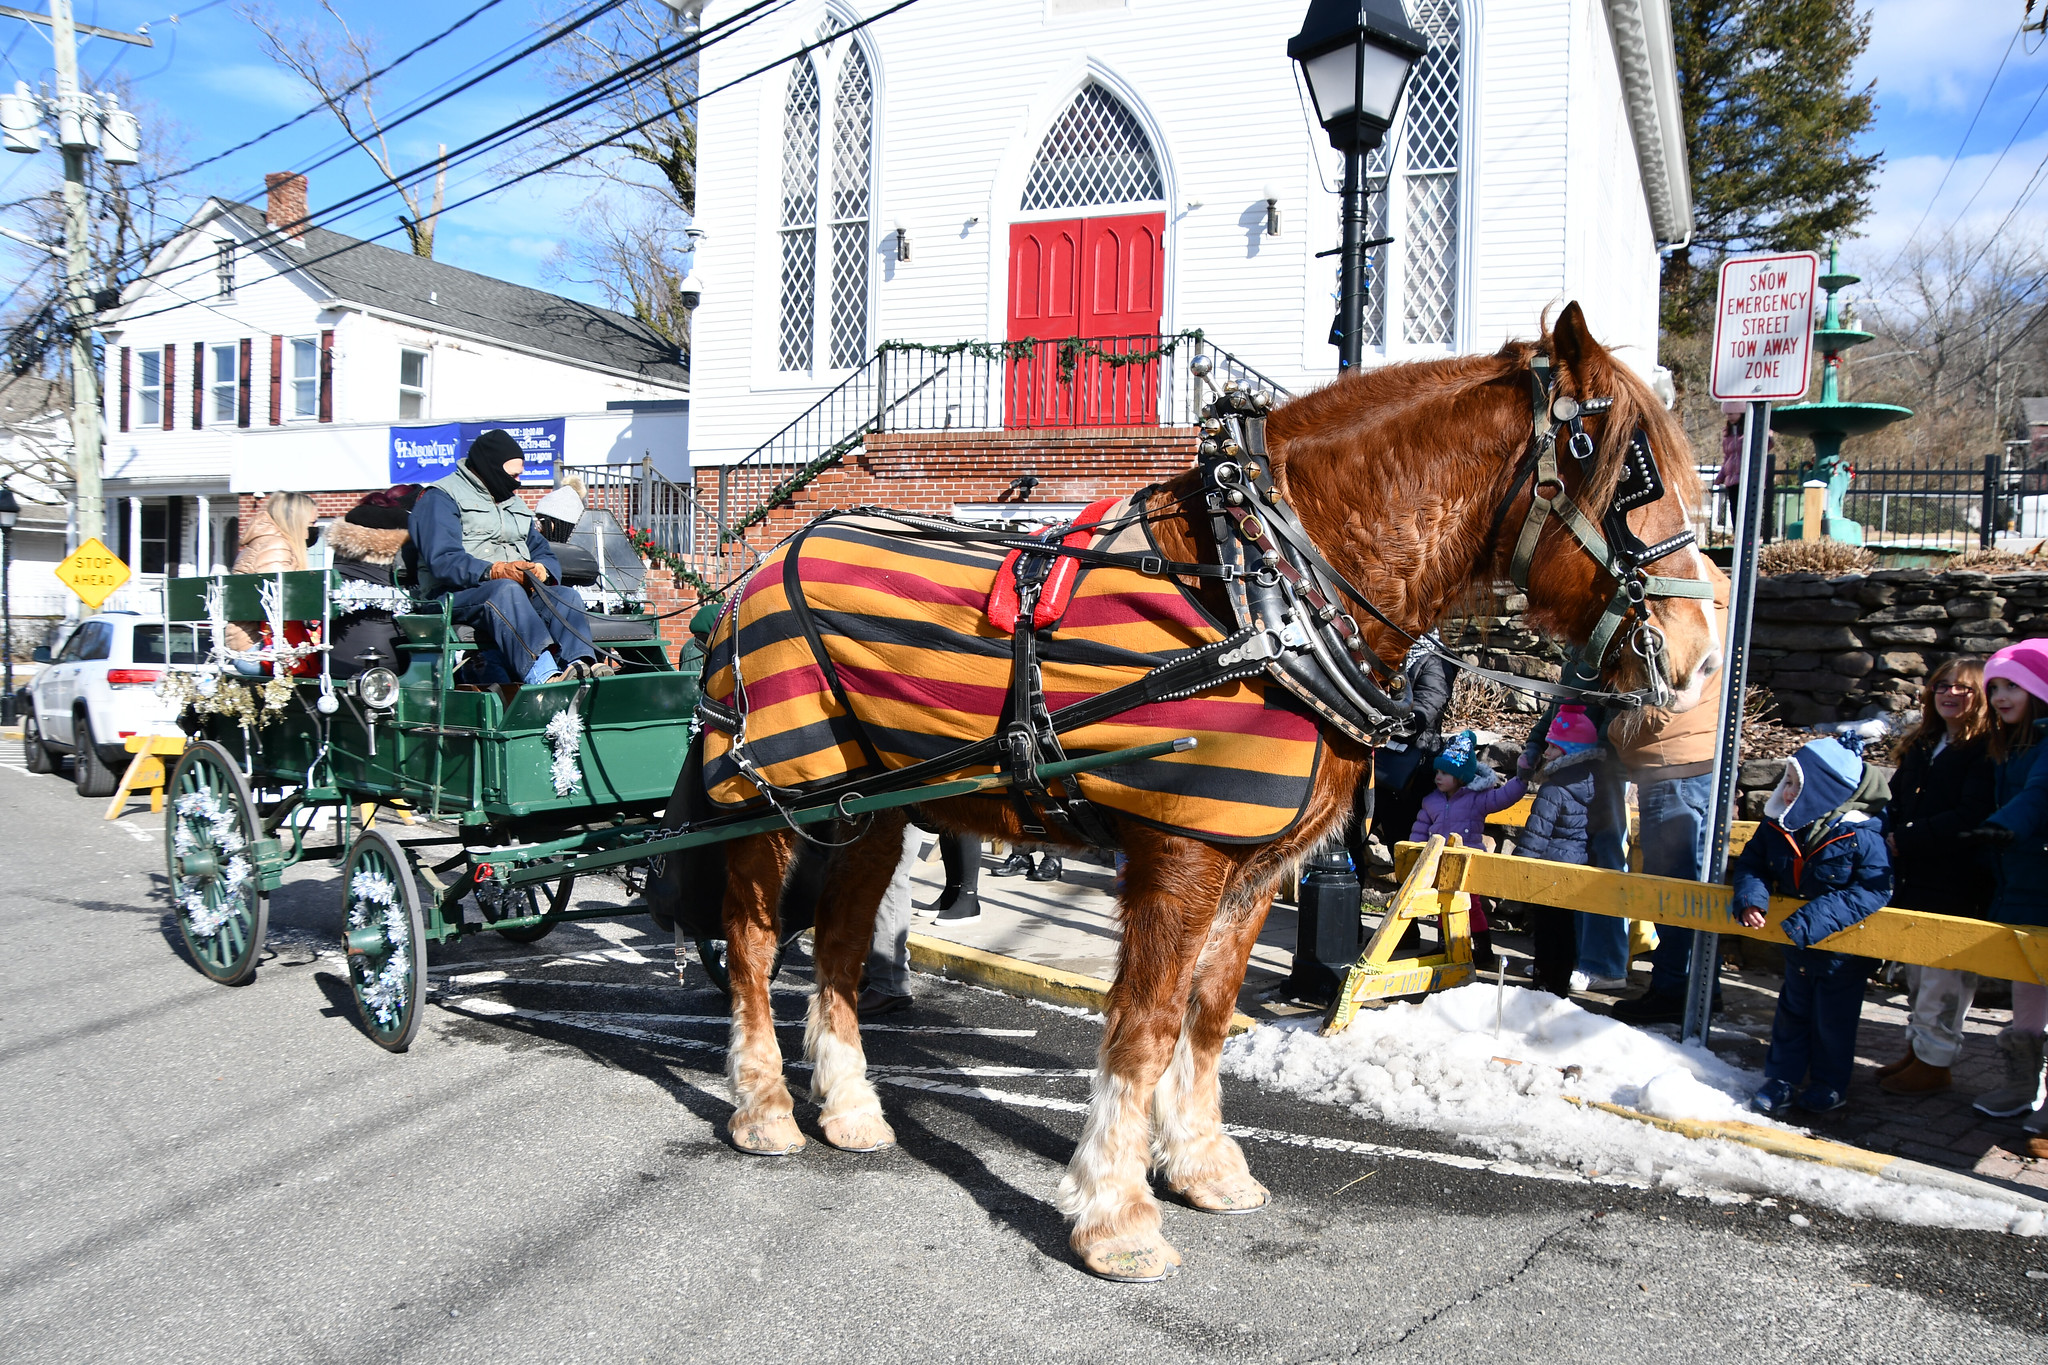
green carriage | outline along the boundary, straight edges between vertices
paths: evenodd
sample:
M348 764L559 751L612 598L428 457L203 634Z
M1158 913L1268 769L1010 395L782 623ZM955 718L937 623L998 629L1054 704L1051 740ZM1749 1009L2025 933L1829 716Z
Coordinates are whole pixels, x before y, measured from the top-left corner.
M571 908L571 887L582 873L643 867L672 852L767 830L830 822L1009 785L1015 773L946 777L989 760L993 739L854 790L819 793L813 801L665 827L660 823L681 778L697 702L701 656L692 643L672 661L651 614L590 614L594 638L622 662L616 675L514 688L464 685L461 666L481 646L472 631L451 621L446 606L423 612L399 590L347 582L320 571L175 579L166 588L167 622L195 633L190 651L213 662L177 668L165 686L180 700L189 743L167 783L166 853L174 916L195 963L214 981L237 985L254 975L266 932L268 898L290 866L315 857L338 863L349 976L367 1033L387 1050L404 1051L417 1031L426 997L426 948L484 931L531 942L564 921L616 917L617 907ZM269 621L273 641L305 637L268 654L279 676L242 677L218 643L229 621ZM335 624L355 612L391 611L392 654L334 660ZM1046 782L1193 747L1186 738L1035 766L1034 779ZM376 811L397 802L434 823L396 835ZM722 942L701 936L695 944L708 974L723 987ZM315 844L313 813L325 807L335 818Z
M195 631L194 653L205 655L226 621L269 621L274 639L292 640L272 655L277 676L243 677L219 650L211 663L178 670L170 682L191 741L169 778L166 847L176 919L196 963L214 980L233 985L252 976L264 943L268 897L291 865L316 857L340 864L350 976L369 1032L385 1047L402 1051L418 1028L426 947L485 930L530 942L563 921L618 913L569 907L574 870L514 885L501 876L647 840L679 777L697 693L696 650L686 645L679 667L647 613L590 614L593 637L621 662L613 676L514 688L461 683L462 664L482 646L472 630L392 589L342 580L331 571L173 579L166 589L167 623ZM327 645L339 620L365 610L391 613L389 650L337 661ZM432 821L395 834L374 815L393 802ZM335 816L316 845L313 814L324 806Z

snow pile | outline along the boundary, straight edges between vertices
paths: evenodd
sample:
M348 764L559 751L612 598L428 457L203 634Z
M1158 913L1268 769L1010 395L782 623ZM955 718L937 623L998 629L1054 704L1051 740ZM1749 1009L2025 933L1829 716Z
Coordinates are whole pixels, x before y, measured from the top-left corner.
M1567 1166L1593 1177L1705 1195L1776 1194L1859 1215L1913 1224L2036 1233L2045 1232L2042 1215L2002 1201L1913 1186L1775 1155L1730 1141L1693 1139L1584 1105L1606 1101L1667 1119L1733 1120L1795 1132L1747 1110L1761 1077L1710 1054L1622 1024L1544 992L1511 987L1497 997L1496 985L1475 983L1410 1003L1361 1012L1346 1032L1325 1039L1310 1021L1265 1026L1230 1040L1223 1057L1224 1072L1402 1126L1448 1134L1503 1160Z

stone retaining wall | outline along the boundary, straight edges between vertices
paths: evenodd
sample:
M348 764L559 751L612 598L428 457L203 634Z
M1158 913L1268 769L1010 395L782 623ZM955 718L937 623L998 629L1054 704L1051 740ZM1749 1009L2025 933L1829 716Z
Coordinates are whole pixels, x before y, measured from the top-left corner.
M1922 569L1888 569L1831 578L1805 573L1772 576L1758 582L1750 680L1773 691L1785 724L1802 727L1832 721L1866 718L1915 709L1928 672L1956 655L1986 656L2014 640L2048 635L2048 573L1935 572Z

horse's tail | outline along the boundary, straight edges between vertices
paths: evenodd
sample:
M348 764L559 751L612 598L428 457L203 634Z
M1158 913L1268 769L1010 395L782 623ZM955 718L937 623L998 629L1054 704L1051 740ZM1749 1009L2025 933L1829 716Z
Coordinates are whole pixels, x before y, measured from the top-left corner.
M726 880L725 844L720 840L668 853L661 861L659 872L649 878L644 896L651 914L659 920L666 920L694 939L723 939L723 903ZM720 813L709 798L704 782L703 759L704 737L701 729L690 743L680 777L663 815L664 825L670 828L698 824Z

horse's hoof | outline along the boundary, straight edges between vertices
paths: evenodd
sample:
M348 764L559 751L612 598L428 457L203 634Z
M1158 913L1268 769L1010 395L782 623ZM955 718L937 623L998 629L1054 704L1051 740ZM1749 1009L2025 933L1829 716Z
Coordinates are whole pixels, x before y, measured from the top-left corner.
M784 1115L743 1123L736 1120L729 1125L729 1134L736 1148L746 1154L769 1156L789 1155L801 1150L807 1142L792 1116Z
M1098 1277L1122 1283L1151 1283L1161 1281L1174 1273L1181 1263L1181 1257L1177 1250L1156 1233L1110 1239L1081 1252L1084 1268Z
M1261 1211L1270 1201L1270 1194L1262 1184L1248 1174L1239 1174L1206 1181L1195 1181L1172 1192L1194 1209L1208 1213L1227 1214L1247 1214Z
M892 1128L879 1113L867 1112L833 1117L822 1122L821 1126L824 1139L837 1149L850 1152L874 1152L895 1146L896 1140Z

